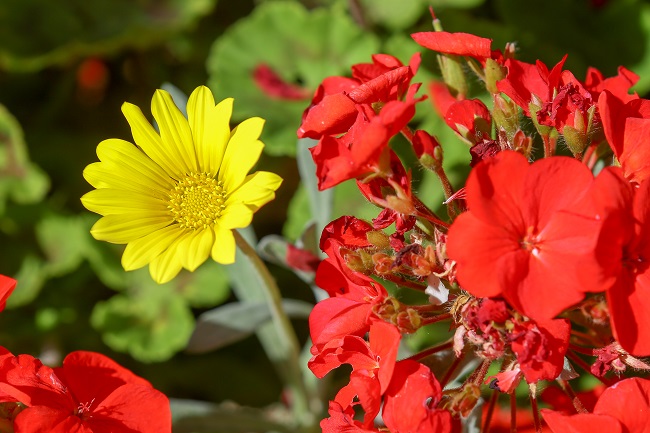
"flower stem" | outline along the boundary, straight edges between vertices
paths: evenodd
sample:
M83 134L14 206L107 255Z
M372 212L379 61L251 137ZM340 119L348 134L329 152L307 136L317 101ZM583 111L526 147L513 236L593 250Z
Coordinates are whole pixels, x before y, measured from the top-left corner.
M271 315L272 322L277 333L287 348L287 358L288 368L284 372L291 395L292 409L295 417L304 427L313 427L315 423L315 418L310 410L312 398L311 399L303 378L299 357L300 347L298 340L290 321L283 307L281 294L276 282L266 266L255 250L243 237L237 230L233 230L236 243L241 252L245 254L258 273L263 282L265 295Z

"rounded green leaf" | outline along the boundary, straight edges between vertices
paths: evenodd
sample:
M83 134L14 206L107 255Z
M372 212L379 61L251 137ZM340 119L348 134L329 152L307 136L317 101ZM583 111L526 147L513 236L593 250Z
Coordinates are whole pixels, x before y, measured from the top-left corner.
M268 153L276 155L296 155L296 134L302 113L309 103L313 93L324 78L333 75L347 75L352 64L371 61L371 55L378 51L378 40L373 34L363 32L340 8L308 10L296 2L277 1L260 4L251 14L228 29L214 44L207 62L208 71L210 75L209 83L218 101L227 97L235 97L233 119L238 122L248 117L259 116L267 120L262 137ZM263 65L269 67L283 82L301 87L304 95L301 99L288 100L270 96L262 90L253 78L256 68Z

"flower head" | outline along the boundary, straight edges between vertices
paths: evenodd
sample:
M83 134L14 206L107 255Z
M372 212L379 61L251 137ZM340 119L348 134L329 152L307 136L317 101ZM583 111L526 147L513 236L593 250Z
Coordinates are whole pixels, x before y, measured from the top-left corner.
M103 355L93 352L78 351L70 353L64 360L62 367L50 368L28 354L15 356L5 352L0 358L0 402L18 402L27 407L16 416L14 427L16 432L33 433L45 431L56 433L83 432L87 433L126 432L158 433L171 432L171 415L169 402L166 396L152 387L150 383Z
M259 138L265 120L256 117L248 119L232 130L229 125L233 102L229 97L215 106L213 94L203 85L192 92L187 104L187 118L182 114L166 91L157 90L152 101L152 112L160 132L154 129L137 106L125 102L122 110L131 127L136 146L120 139L108 139L98 144L97 153L100 161L89 165L84 171L84 177L96 189L82 196L82 202L86 208L103 216L90 230L95 239L127 245L121 263L126 270L134 270L149 264L152 277L157 283L164 283L175 277L182 268L193 271L210 256L219 263L233 263L235 254L235 241L231 230L249 225L256 210L273 199L282 179L274 173L260 171L247 175L260 156L264 145Z

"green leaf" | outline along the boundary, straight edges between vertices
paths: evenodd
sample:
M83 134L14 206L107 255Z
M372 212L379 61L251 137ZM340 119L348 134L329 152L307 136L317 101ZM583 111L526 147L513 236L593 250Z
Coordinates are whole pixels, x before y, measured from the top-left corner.
M231 294L228 274L223 266L222 266L211 261L204 264L191 274L187 273L181 274L186 276L184 284L177 290L190 305L195 308L202 308L211 307L222 303L226 301Z
M341 8L307 10L297 2L276 1L259 4L252 13L229 28L214 44L207 62L210 86L218 99L234 97L235 101L233 117L236 122L248 117L259 116L268 120L261 138L266 144L266 152L275 155L296 155L296 134L303 110L307 107L312 94L323 79L328 76L349 74L350 66L355 63L371 61L370 55L378 51L378 41L375 36L358 28ZM298 84L305 89L305 98L301 100L280 100L266 95L252 79L255 68L262 64L267 65L286 83Z
M0 68L21 72L34 71L53 65L62 65L90 55L110 55L126 48L145 48L164 41L173 33L191 26L200 17L211 11L217 0L95 0L91 2L83 0L67 0L63 2L53 2L46 0L4 0L0 22L0 38L3 42L0 48ZM25 29L29 29L29 34L26 38Z
M4 106L0 105L0 216L4 211L7 199L11 199L17 203L24 204L34 203L40 201L49 189L49 180L46 174L37 166L30 161L22 130L16 119L8 112Z
M263 324L271 320L271 313L266 302L233 302L201 314L197 320L196 327L185 350L192 353L203 353L221 348L250 336ZM283 299L283 307L289 317L307 319L314 305L303 301L288 299Z
M393 0L363 0L360 2L365 17L373 23L382 25L392 30L401 30L411 26L424 14L428 14L427 6L431 2L428 0L413 0L397 3Z
M83 262L87 250L92 239L89 233L89 227L80 216L73 216L51 215L42 219L36 226L36 235L39 243L47 259L45 270L48 276L53 277L64 275L76 269Z
M106 301L96 304L91 316L91 325L101 331L104 342L114 350L126 352L142 362L164 361L186 346L194 325L194 318L184 299L174 292L172 284L157 285L151 280L146 269L138 271L142 274L138 293L134 297L119 293Z
M296 430L278 422L278 420L285 419L290 415L277 408L263 409L244 407L229 402L218 405L201 401L174 399L170 399L173 428L174 433L239 433L262 432L290 433Z
M23 260L20 268L14 278L18 281L14 291L7 301L7 309L16 308L31 303L38 295L45 282L46 278L44 270L44 264L43 260L32 255L28 255Z

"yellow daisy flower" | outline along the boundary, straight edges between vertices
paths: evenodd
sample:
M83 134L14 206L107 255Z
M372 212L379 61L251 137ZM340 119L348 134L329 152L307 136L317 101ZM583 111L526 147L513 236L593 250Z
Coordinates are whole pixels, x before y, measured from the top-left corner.
M118 244L127 244L121 261L125 270L134 270L149 264L152 278L161 284L174 278L182 268L193 271L210 256L217 262L224 264L233 263L235 256L235 240L231 230L249 225L256 210L274 198L282 179L274 173L260 171L247 175L259 158L264 145L259 139L265 121L258 117L247 119L231 131L229 124L234 99L225 99L215 106L214 98L208 87L202 86L193 91L187 103L188 118L184 117L167 91L157 90L152 99L152 112L161 133L156 132L137 106L126 102L121 108L131 128L135 144L119 139L108 139L98 144L97 153L100 161L86 166L83 176L96 189L84 195L80 200L87 209L103 216L90 230L95 239Z

